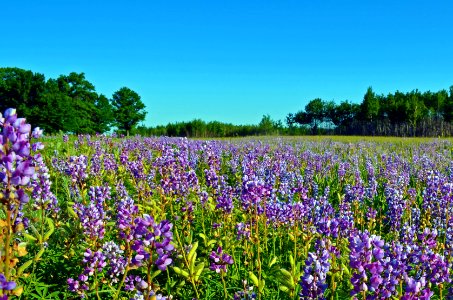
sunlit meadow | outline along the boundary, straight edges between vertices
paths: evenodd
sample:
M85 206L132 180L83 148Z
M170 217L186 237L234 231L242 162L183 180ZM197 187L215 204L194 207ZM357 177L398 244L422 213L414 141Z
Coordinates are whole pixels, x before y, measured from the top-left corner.
M42 137L40 129L34 129L11 108L0 116L0 242L0 299L377 299L450 299L452 294L453 208L453 176L452 143L447 140L427 140L345 137L321 138L282 138L215 140L191 140L179 138L156 138L103 136L66 136Z

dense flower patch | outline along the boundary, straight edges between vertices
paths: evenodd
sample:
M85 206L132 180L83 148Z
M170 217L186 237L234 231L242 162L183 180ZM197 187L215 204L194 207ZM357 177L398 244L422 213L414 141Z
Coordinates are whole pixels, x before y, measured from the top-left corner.
M266 141L236 140L232 142L160 138L117 138L105 136L64 136L40 138L40 129L34 130L11 109L0 116L0 227L1 231L0 266L0 298L49 299L67 298L108 299L432 299L448 299L452 296L453 240L453 172L452 145L449 141L415 142L368 142L346 143L325 140L320 142L275 139Z

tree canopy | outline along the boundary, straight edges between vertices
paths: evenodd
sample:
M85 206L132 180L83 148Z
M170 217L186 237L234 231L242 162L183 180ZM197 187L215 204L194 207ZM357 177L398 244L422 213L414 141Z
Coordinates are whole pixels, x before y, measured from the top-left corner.
M128 133L141 121L145 119L147 113L145 110L145 106L141 100L140 96L134 91L126 87L123 87L117 91L113 95L112 100L113 112L115 116L115 124L121 132L122 131Z
M353 103L346 100L337 105L332 101L325 101L319 98L309 101L304 110L294 113L289 113L286 119L289 128L296 125L309 127L313 133L317 134L328 131L337 134L375 135L419 136L444 136L453 134L453 86L448 90L441 90L437 92L428 91L423 93L416 89L406 93L398 91L385 95L377 95L370 86L364 95L361 103ZM333 123L334 128L330 127Z
M0 112L12 107L17 109L34 127L40 126L47 133L61 132L78 134L83 133L102 133L113 130L127 134L132 132L150 135L209 137L285 134L339 134L364 135L425 136L453 136L453 87L435 92L428 91L422 92L417 89L407 92L396 91L386 95L375 93L371 86L365 92L363 98L355 101L344 100L339 103L317 98L308 101L301 111L291 112L286 116L286 126L279 120L272 120L269 115L264 115L257 125L235 125L216 121L206 122L198 119L188 122L178 122L154 127L138 126L145 119L147 112L139 94L127 87L120 88L110 98L97 92L94 85L86 78L84 73L71 72L70 74L48 79L42 74L18 68L0 68Z
M113 125L118 125L118 129L130 130L140 120L146 115L145 106L140 100L138 94L124 87L114 95L115 99L110 100L104 95L97 93L93 84L87 80L84 73L71 72L67 75L61 75L55 79L49 78L47 81L43 74L17 68L0 68L0 112L10 107L16 108L34 127L39 126L48 133L64 132L77 134L82 133L103 133L109 131ZM131 95L132 98L124 97L118 102L117 95ZM133 102L133 106L128 104L130 100L138 98L139 102ZM120 107L111 105L119 103ZM128 116L132 119L127 120ZM132 112L123 112L128 110Z

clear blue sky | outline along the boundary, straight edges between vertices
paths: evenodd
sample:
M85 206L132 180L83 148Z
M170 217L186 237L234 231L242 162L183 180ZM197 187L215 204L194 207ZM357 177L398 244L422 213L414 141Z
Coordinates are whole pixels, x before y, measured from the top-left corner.
M95 85L97 92L109 96L124 85L140 93L148 111L146 126L197 118L247 124L258 123L264 113L275 119L283 119L289 113L302 109L309 100L318 97L327 100L360 102L369 85L379 94L416 89L436 91L453 85L453 1L329 1L281 1L250 0L202 1L190 0L182 1L160 0L138 1L4 1L0 6L0 67L18 67L42 73L48 78L71 72L84 72L87 79Z

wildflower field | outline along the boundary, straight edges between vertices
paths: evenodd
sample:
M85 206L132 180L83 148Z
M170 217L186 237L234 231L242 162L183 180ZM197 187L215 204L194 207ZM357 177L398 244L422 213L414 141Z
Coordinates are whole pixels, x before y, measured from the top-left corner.
M452 279L453 225L453 174L452 143L447 140L416 140L343 138L337 139L283 139L191 140L179 138L120 138L108 136L72 136L42 137L39 129L34 130L11 109L0 116L0 299L357 299L449 299L453 297Z

